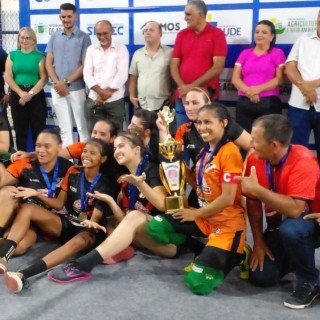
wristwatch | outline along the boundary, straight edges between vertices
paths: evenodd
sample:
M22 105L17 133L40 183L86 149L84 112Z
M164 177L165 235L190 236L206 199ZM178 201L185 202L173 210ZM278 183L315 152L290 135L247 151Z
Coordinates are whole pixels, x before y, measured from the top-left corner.
M28 93L31 95L35 94L34 93L33 89L32 91L31 89Z
M69 81L71 80L65 79L63 80L66 85L69 86L70 86L71 82Z

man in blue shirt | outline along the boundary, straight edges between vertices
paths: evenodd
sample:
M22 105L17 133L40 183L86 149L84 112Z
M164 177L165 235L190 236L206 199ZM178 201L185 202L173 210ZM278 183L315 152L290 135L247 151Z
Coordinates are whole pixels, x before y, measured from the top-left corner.
M60 6L60 19L63 25L64 29L55 32L50 39L46 49L47 55L46 64L46 68L53 84L51 91L52 97L52 102L61 131L61 135L64 147L73 143L73 123L72 119L74 118L81 141L86 141L90 138L85 117L85 112L84 107L86 98L85 85L83 78L83 64L87 48L90 46L91 42L89 35L79 29L75 24L77 19L76 8L73 4L65 3Z

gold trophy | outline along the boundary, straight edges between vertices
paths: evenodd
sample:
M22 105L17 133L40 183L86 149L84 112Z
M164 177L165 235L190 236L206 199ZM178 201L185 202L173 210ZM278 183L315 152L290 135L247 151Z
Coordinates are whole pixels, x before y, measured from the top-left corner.
M164 106L162 110L157 113L162 119L166 127L167 134L164 142L159 144L159 148L160 154L169 161L161 161L159 169L161 180L170 196L166 196L166 214L172 214L178 209L184 208L188 206L187 198L184 193L186 170L185 163L180 159L178 157L182 150L182 146L180 142L175 141L169 132L169 124L174 121L175 114L175 110L171 111L168 106Z

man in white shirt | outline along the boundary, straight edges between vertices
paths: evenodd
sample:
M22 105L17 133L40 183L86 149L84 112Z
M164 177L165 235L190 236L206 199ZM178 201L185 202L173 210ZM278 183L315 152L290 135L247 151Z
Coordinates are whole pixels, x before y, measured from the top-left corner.
M289 102L289 106L288 117L294 129L292 143L308 146L311 130L313 130L315 139L315 143L318 160L320 164L320 11L319 9L317 20L317 26L315 31L309 34L302 35L295 43L287 59L285 72L287 76L292 83L292 90Z
M170 104L168 100L172 93L173 82L170 73L170 65L172 49L167 46L161 45L162 29L161 25L155 21L150 21L146 23L143 33L146 45L140 49L136 50L133 56L129 72L129 96L131 102L135 108L141 107L150 111L158 111L165 103Z
M119 129L123 129L123 124L125 109L124 95L125 93L125 86L128 76L129 58L129 54L127 49L124 45L115 43L112 39L113 29L112 24L106 20L101 20L95 24L95 33L100 43L91 45L87 50L83 72L85 82L89 89L89 96L86 102L87 115L91 129L97 120L107 118L112 119L118 125Z

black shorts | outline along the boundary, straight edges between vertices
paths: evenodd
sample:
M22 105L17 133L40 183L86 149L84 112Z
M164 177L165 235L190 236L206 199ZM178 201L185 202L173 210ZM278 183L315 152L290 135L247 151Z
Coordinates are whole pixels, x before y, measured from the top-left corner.
M95 238L95 240L92 246L97 246L103 242L106 239L107 235L101 230L90 230L86 228L77 226L71 223L66 216L62 215L60 215L62 226L61 233L59 239L63 244L67 242L71 239L78 234L82 232L88 232L92 234Z
M195 222L193 221L181 223L180 221L182 220L178 219L175 219L170 215L165 214L161 215L161 217L168 221L172 226L174 228L175 232L183 234L188 236L201 237L207 237L199 228Z

